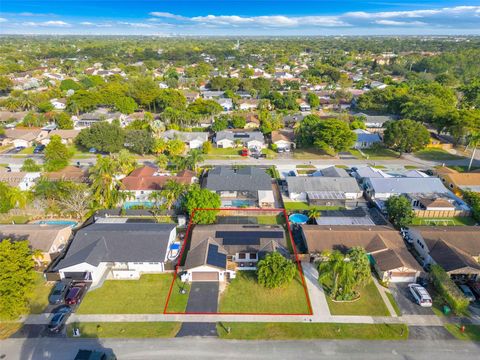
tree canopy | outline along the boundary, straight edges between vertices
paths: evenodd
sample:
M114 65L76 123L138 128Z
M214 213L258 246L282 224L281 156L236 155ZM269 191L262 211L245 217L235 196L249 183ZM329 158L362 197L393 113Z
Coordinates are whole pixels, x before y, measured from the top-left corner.
M259 284L267 288L275 288L280 287L289 283L293 280L296 274L296 266L294 262L288 259L287 259L278 252L274 252L266 255L264 259L260 260L257 265L257 276Z
M220 196L217 194L207 189L203 189L196 185L192 185L185 195L183 206L187 213L191 215L195 209L200 209L199 211L195 211L192 221L198 224L208 224L215 223L217 211L207 210L200 210L203 209L216 209L220 208L221 204Z
M430 135L426 127L420 123L412 120L404 119L406 120L391 121L386 123L386 128L384 132L384 142L386 146L400 153L408 153L417 151L423 149L430 142Z
M402 195L397 196L391 196L385 203L389 220L396 226L399 228L406 227L411 224L415 215L414 214L410 200Z

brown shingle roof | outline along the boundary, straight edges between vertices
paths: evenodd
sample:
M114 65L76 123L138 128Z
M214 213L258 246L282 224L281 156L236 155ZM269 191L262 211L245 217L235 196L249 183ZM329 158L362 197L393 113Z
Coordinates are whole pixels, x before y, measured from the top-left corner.
M432 249L437 241L441 240L450 245L472 256L480 256L480 228L473 226L458 226L453 227L420 226L417 227L410 227L415 231L419 232L429 249Z
M281 140L285 141L294 142L295 138L295 135L293 130L284 129L276 131L272 131L271 136L273 144L274 143Z
M416 270L421 270L420 266L406 248L403 240L399 233L393 228L386 226L367 226L363 225L351 226L331 226L309 225L302 225L302 231L309 253L319 253L326 251L338 250L344 252L354 247L362 247L373 256L381 271L393 270L401 266Z
M27 240L33 249L48 252L51 248L59 232L65 231L66 236L70 236L71 232L71 227L68 225L54 225L27 224L23 225L0 225L0 241L7 238L15 240Z
M78 182L82 182L87 179L87 175L85 171L75 166L69 165L68 166L58 171L44 174L44 176L50 180L54 181L63 180Z
M480 173L450 173L445 176L446 178L450 180L451 183L453 183L458 186L480 186Z

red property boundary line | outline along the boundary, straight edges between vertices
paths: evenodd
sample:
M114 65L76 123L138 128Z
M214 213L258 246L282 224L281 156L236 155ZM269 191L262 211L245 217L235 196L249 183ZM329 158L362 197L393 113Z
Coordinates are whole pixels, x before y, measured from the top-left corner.
M173 279L170 286L163 313L173 315L252 315L275 316L284 316L313 315L313 312L303 271L294 242L293 235L286 210L282 208L265 209L253 208L197 208L192 211L185 235L183 244L178 258L179 262L176 263ZM295 258L295 260L301 279L309 311L308 313L251 313L243 312L239 313L231 312L169 312L167 311L174 285L178 275L179 263L183 256L193 223L194 214L198 211L241 211L264 212L272 212L276 211L283 214L286 220L287 228Z

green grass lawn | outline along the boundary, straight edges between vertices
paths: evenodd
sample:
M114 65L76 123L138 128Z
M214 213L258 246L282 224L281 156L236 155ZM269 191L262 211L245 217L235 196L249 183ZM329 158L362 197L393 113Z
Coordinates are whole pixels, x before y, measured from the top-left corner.
M48 284L45 280L42 273L38 272L35 275L35 284L33 292L29 302L30 308L30 313L35 314L41 314L48 305L48 297L51 291L53 285L52 283Z
M181 313L185 312L188 301L190 290L191 284L181 282L179 278L177 278L172 289L172 292L168 303L167 312ZM182 294L181 292L182 288L186 292Z
M297 149L293 150L293 158L296 159L324 159L326 158L329 159L333 158L324 152L318 149L312 148L308 148L306 149Z
M364 288L360 290L360 299L353 302L333 302L329 296L327 296L327 300L331 314L334 315L354 315L377 316L391 316L373 281L370 281ZM328 291L328 286L324 286L324 288Z
M232 157L236 157L240 158L241 152L241 148L220 148L212 147L208 154L204 157L211 159L223 159Z
M167 295L169 290L173 274L147 274L142 276L139 280L106 280L101 288L88 292L77 311L78 314L134 314L163 313ZM178 300L172 299L172 307L180 311L184 311L187 302Z
M472 226L476 224L476 222L473 218L469 217L454 217L452 218L414 218L412 224L413 225L429 225L450 226Z
M299 274L295 277L293 281L281 288L271 289L267 289L257 283L255 271L237 271L236 276L228 285L226 290L221 296L219 307L219 311L223 313L271 313L282 314L291 313L308 314L309 310L302 282Z
M22 324L21 322L0 322L0 340L5 339L9 337L19 330L21 328Z
M271 149L266 148L261 150L261 153L266 155L267 157L267 159L273 159L277 158L278 154L277 152Z
M298 164L300 165L296 165L296 169L311 169L316 170L316 167L312 165L302 164Z
M362 149L361 152L359 150L355 149L350 149L349 152L354 156L360 159L383 160L397 159L400 155L398 153L392 150L384 148L379 148L377 149ZM364 155L361 154L363 153Z
M289 202L284 202L284 207L287 211L296 210L310 210L314 209L319 210L341 210L344 208L340 206L321 206L309 205L308 203L304 202L295 202L291 201Z
M389 293L391 292L386 292L386 295L390 302L393 308L394 309L397 316L401 316L402 314L400 309L397 303L394 298L393 294Z
M456 160L463 160L467 158L460 156L452 154L444 150L440 149L431 148L427 148L427 149L422 150L415 153L413 154L417 157L423 160L439 161Z
M89 322L83 323L67 324L67 336L72 337L73 329L78 327L80 330L81 338L166 338L175 337L181 326L181 323L177 322L105 322L101 323Z
M456 338L460 340L476 341L480 341L480 325L465 325L465 330L462 334L460 326L461 325L448 323L444 325L447 330Z
M220 338L225 339L256 340L256 339L279 340L325 339L348 339L371 340L406 340L408 337L408 326L401 324L343 324L321 323L241 323L221 323L217 324L217 330ZM225 330L230 328L230 334Z
M258 225L259 224L277 224L281 225L286 224L286 221L284 216L283 213L282 213L275 216L257 216Z
M28 155L33 154L33 152L35 148L36 147L28 147L23 149L17 154Z
M29 216L19 215L10 215L2 214L0 217L0 224L25 224L29 222L30 221L30 217Z
M413 170L418 169L418 166L412 165L406 165L403 167L407 170Z

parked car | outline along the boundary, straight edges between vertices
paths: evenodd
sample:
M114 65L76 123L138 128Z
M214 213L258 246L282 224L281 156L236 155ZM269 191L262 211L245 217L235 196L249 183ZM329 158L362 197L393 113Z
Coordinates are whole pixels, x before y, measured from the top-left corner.
M85 291L86 287L86 285L82 283L78 284L76 284L71 287L68 292L65 298L65 303L69 305L73 305L79 303Z
M414 283L408 285L410 291L414 299L417 304L423 307L431 307L432 305L432 299L431 297L425 288L418 284Z
M66 280L63 280L56 283L51 292L48 299L50 304L54 305L56 304L60 304L64 302L66 293L68 292L70 284L70 282Z
M474 302L476 300L475 296L470 288L466 285L459 285L459 287L462 292L465 296L470 302Z
M72 311L72 309L68 306L64 305L54 310L53 315L48 326L49 330L53 332L60 332L66 322Z
M474 281L471 281L467 282L467 284L474 293L475 294L480 298L480 282Z
M95 350L84 350L80 349L82 350L78 350L78 352L74 359L75 360L115 360L117 359L115 355L113 354L107 354L106 352Z
M93 153L93 154L97 153L97 149L92 147L92 148L89 149L89 153Z
M37 145L34 149L33 153L35 154L42 153L45 148L45 145Z

